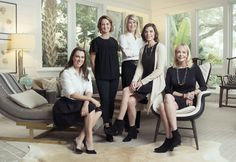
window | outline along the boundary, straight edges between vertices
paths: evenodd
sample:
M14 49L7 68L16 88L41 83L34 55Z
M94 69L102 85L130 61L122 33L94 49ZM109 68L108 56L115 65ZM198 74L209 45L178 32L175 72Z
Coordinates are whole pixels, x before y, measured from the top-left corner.
M198 50L199 56L198 57L206 59L214 65L222 65L223 61L223 7L216 7L218 8L213 8L201 10L198 11L198 39L199 43L198 46Z
M185 43L189 45L190 49L192 47L190 46L191 40L191 27L190 14L188 13L182 13L170 16L169 17L169 29L170 33L168 37L169 37L169 42L170 48L168 48L169 52L168 50L170 60L169 60L171 64L173 61L173 57L174 50L176 46L177 45L181 43Z
M64 66L67 61L67 30L67 1L65 0L42 0L42 32L42 51L43 55L42 57L43 63L43 67L60 67Z
M124 26L123 21L124 23L123 17L123 13L115 11L107 10L107 15L111 18L113 22L114 30L111 34L112 36L118 40L119 36L122 34L124 30Z

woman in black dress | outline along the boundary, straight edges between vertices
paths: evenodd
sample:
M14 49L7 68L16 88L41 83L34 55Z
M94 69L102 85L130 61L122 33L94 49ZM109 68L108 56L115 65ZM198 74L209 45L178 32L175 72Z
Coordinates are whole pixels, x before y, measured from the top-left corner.
M109 35L113 30L112 20L107 16L100 16L97 26L101 34L101 35L92 40L90 47L90 55L91 65L94 73L99 94L101 103L102 115L104 126L104 130L111 126L112 119L114 110L114 105L115 97L117 92L120 74L119 73L118 48L118 42L114 38ZM113 142L113 136L106 134L106 141Z
M198 65L193 64L192 61L189 47L185 44L179 44L175 49L174 61L174 65L167 70L166 79L166 84L164 102L159 108L161 119L163 123L166 135L166 138L163 144L159 147L155 148L154 152L161 153L174 150L173 148L181 144L181 137L178 131L177 127L176 110L184 108L189 106L196 105L196 97L198 94L200 92L207 89L206 84L200 69ZM200 84L197 90L196 88L196 83Z
M73 140L74 148L74 152L78 154L82 154L82 146L85 145L86 153L91 154L96 154L93 144L93 134L92 129L101 115L100 107L100 103L92 97L93 90L92 86L91 75L90 77L87 67L85 50L81 49L83 48L76 47L72 52L69 60L65 67L60 74L60 82L62 87L61 96L62 96L55 104L53 108L53 118L55 126L60 129L64 129L77 124L82 121L84 121L84 127L78 136Z
M106 130L106 134L116 135L121 134L124 126L124 116L126 112L128 113L130 129L128 130L128 134L123 140L123 142L127 142L133 139L137 138L137 130L135 125L136 113L136 104L139 102L146 104L147 111L149 111L151 106L157 107L162 101L162 96L161 92L163 91L165 86L164 75L164 68L166 61L166 50L163 44L159 42L158 33L155 24L149 23L145 25L141 35L143 40L146 44L140 49L139 60L133 79L130 85L123 89L123 94L120 108L120 112L114 124L111 128Z

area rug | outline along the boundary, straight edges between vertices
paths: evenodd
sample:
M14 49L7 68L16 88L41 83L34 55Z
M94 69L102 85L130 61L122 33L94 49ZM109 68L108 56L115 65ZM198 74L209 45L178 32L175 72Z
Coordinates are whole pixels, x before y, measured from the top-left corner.
M229 162L221 156L219 150L221 144L216 142L210 141L201 141L201 146L200 150L196 150L194 147L190 146L180 145L182 146L176 148L171 152L159 154L153 152L153 148L157 145L153 143L136 147L130 147L128 143L127 146L117 147L113 144L103 143L96 143L96 151L99 153L96 155L89 155L85 153L78 155L74 154L67 145L40 144L33 144L29 145L30 149L29 153L23 158L22 162L73 162L77 161L82 162L174 162L172 161L179 162Z

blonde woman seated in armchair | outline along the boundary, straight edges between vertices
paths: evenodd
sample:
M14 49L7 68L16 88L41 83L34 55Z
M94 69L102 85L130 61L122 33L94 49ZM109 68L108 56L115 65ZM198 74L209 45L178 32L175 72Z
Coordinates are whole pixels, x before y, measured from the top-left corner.
M99 109L100 103L92 97L93 90L92 85L91 77L89 74L87 67L85 50L77 46L72 52L69 60L65 67L60 74L60 81L62 88L62 96L55 104L53 108L53 115L54 123L58 128L63 129L75 125L80 122L84 120L84 126L82 130L78 136L73 141L73 149L76 154L80 154L83 152L82 149L83 145L85 148L85 152L89 154L96 154L93 144L93 134L92 129L101 115L101 110Z
M189 47L185 44L179 44L175 49L174 61L174 65L167 70L166 79L166 84L164 102L160 105L159 110L161 119L165 130L166 138L163 144L159 147L155 148L155 152L159 153L163 153L169 151L173 151L173 148L181 144L181 137L178 131L177 127L176 110L184 108L189 106L196 105L196 97L198 94L200 92L207 89L206 84L199 66L192 63L192 60ZM196 83L200 84L197 90L196 88Z

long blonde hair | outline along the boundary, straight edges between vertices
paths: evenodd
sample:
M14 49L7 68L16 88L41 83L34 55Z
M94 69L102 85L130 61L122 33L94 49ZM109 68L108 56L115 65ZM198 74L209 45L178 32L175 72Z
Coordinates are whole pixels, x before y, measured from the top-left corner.
M140 25L138 17L132 14L130 14L126 16L125 21L125 30L124 28L125 32L126 33L130 32L128 30L128 21L130 20L134 20L135 21L137 25L136 29L134 33L135 38L141 37L140 36Z
M174 56L174 60L173 67L177 67L178 65L178 61L176 57L176 54L179 48L181 47L185 48L185 49L187 52L187 64L186 62L187 66L188 67L192 67L193 63L191 53L188 45L184 43L182 43L180 44L175 47Z

